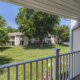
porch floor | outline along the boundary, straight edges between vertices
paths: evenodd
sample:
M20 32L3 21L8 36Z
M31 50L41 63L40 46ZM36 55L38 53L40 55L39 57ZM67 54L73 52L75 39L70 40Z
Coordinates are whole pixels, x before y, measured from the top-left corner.
M80 80L80 75L77 76L70 80Z

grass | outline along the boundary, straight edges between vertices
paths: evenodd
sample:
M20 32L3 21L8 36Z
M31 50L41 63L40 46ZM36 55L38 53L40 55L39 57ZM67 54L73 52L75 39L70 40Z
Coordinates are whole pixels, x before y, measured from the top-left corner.
M21 61L33 59L42 57L51 56L53 55L53 48L57 48L61 49L60 54L62 53L69 52L69 46L67 45L44 45L44 48L42 49L40 49L38 45L33 46L35 45L32 45L28 46L16 46L4 47L0 47L0 65L3 64L12 63ZM10 70L10 74L11 74L10 76L10 80L15 80L16 67L15 69L15 67L11 67ZM18 76L19 76L19 80L23 80L23 74L22 76L23 72L23 65L20 65L18 68L19 73ZM1 75L2 80L7 80L6 75L7 77L7 71L6 70L8 69L3 69L1 74L2 76ZM41 63L39 60L38 64L39 68L38 66L38 80L40 80L41 74L41 69L40 65L41 67ZM29 80L29 64L26 64L26 80ZM35 63L33 63L32 66L33 66L32 69L33 73L32 71L32 80L35 80ZM45 65L46 61L44 59L44 65L43 66L45 72ZM47 61L50 62L50 60Z

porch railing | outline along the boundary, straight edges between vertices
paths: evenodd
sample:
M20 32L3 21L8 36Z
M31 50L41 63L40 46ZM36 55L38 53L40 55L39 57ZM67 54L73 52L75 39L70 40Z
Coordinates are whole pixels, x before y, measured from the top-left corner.
M15 76L14 80L70 80L79 75L80 73L80 51L76 51L67 53L59 54L59 49L54 49L54 56L50 56L41 58L34 59L20 62L7 64L3 65L0 65L0 80L9 80L13 80L11 76L11 67L15 67ZM19 79L20 75L19 74L19 66L22 65L22 68L20 70L22 69L23 72L22 72L21 76L23 76L23 79ZM5 76L2 76L6 73L7 74L4 79L2 78ZM26 69L29 69L29 72L26 71ZM30 66L26 67L26 65L27 64ZM33 73L34 71L35 75ZM5 71L3 70L6 69ZM34 69L33 67L34 65Z

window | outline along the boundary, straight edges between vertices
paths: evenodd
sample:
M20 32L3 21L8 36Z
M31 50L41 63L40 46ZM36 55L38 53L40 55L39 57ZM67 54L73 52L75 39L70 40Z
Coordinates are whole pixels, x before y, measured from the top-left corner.
M11 39L15 39L15 36L10 36Z
M22 36L19 37L24 38L23 34Z
M51 38L49 35L48 38Z
M51 44L51 41L48 41L48 44Z
M12 41L11 40L10 45L15 45L15 43L16 42Z
M20 41L20 45L24 45L24 41Z

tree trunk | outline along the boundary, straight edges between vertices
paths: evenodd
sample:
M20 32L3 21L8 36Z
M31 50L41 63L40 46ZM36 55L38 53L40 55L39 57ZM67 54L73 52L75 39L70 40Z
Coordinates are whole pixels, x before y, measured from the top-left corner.
M59 42L59 38L56 40L58 40L58 44L61 44Z
M43 41L41 37L40 40L40 48L43 48Z
M30 45L30 39L31 37L29 35L28 40L29 38L28 45Z

